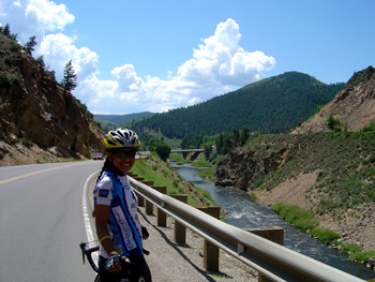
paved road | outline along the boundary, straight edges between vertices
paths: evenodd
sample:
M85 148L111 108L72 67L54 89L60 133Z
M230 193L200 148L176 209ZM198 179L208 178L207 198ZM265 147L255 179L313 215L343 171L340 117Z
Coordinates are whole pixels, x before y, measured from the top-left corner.
M17 166L0 168L0 278L1 282L15 281L19 282L28 281L49 282L54 281L81 282L94 281L95 274L88 265L82 265L79 247L79 242L96 239L92 223L90 200L92 193L93 182L89 182L90 176L94 182L96 173L102 168L103 161L87 161L88 162ZM151 255L147 258L155 281L237 281L256 281L253 275L253 271L225 253L220 253L220 273L208 273L203 268L203 259L200 255L203 251L203 240L189 231L187 235L187 245L183 246L176 245L173 241L173 229L174 221L168 217L168 227L164 228L156 227L156 216L145 216L144 209L140 208L141 219L150 231L150 237L145 243L145 248L151 251Z
M0 168L0 244L1 248L0 255L0 282L15 281L19 282L28 281L48 282L55 281L93 281L94 273L82 265L78 243L86 238L82 215L82 188L90 175L101 167L102 162L87 161L87 162L41 165L34 165L7 167Z

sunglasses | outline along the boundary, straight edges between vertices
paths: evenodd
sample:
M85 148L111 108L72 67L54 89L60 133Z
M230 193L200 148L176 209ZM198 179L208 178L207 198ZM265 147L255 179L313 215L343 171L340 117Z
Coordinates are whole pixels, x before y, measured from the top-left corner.
M137 151L135 150L126 151L122 150L113 150L112 152L116 157L121 158L125 158L127 156L131 158L134 158L136 155Z

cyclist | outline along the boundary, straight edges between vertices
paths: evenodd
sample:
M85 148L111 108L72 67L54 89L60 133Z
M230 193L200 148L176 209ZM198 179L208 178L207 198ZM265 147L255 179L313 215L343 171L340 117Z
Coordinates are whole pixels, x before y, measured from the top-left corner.
M121 270L119 259L120 255L125 256L127 261L135 265L130 274L130 281L139 281L139 277L143 277L143 281L148 282L152 281L150 269L144 257L142 239L147 239L149 235L147 229L141 225L137 213L138 204L136 195L131 186L127 176L128 173L135 163L135 156L140 146L140 142L136 133L131 130L119 128L108 132L103 139L103 143L106 151L106 158L101 172L98 178L94 192L94 203L96 231L100 242L99 257L99 274L101 278L101 282L108 282L117 281L118 274Z

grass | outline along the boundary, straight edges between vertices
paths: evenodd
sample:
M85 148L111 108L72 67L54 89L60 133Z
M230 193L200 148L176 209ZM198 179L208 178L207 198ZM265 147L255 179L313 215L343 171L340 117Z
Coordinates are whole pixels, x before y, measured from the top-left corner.
M145 179L154 181L154 184L160 186L166 186L168 194L188 194L188 204L195 207L198 206L210 206L214 205L213 199L210 194L206 191L200 188L195 186L191 183L182 178L177 172L166 163L161 160L157 155L153 153L148 159L143 159L137 160L133 168L132 167L132 172Z
M299 230L306 231L312 229L318 225L318 221L313 213L308 212L296 205L289 205L283 202L279 202L271 206L271 210L277 213L281 218L295 226Z
M375 257L375 250L371 251L365 252L357 252L349 255L350 258L355 261L363 263L364 262L369 262L370 258L371 259L373 260Z
M183 164L187 163L191 163L192 162L188 159L183 158L183 155L180 153L171 153L169 156L169 160L172 161L173 161L180 165Z
M340 236L340 235L333 231L320 227L314 227L309 233L320 241L320 242L332 244L334 242L341 237Z
M212 166L206 169L202 170L198 173L199 177L203 178L204 179L211 179L209 180L213 181L213 175L215 175L215 167Z
M368 262L375 257L375 250L363 252L360 246L356 244L343 244L337 240L340 239L340 235L333 231L319 226L319 222L313 213L308 212L298 206L294 205L290 205L285 203L280 202L275 204L270 208L286 221L295 226L299 230L307 232L319 241L328 245L342 245L342 252L349 256L351 260L362 263Z

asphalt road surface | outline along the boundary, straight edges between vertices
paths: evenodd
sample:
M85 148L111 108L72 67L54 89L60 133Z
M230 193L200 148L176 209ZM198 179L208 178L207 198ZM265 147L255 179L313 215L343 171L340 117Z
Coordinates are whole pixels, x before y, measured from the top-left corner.
M80 162L1 167L0 171L0 281L4 282L11 281L21 282L26 281L44 282L59 281L66 281L85 282L94 280L95 274L88 265L83 265L79 247L79 243L87 240L82 210L83 188L89 176L101 169L103 161L86 161Z

